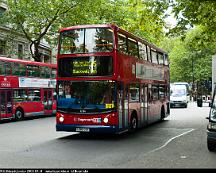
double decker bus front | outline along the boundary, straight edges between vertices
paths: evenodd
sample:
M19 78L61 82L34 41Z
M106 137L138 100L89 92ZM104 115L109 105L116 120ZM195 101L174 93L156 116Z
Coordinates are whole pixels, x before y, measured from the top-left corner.
M67 131L90 132L115 132L118 124L118 120L116 112L116 83L113 81L58 81L58 91L57 114L57 126L56 124L57 131Z
M57 91L58 91L57 104L56 127L56 131L86 132L102 132L115 133L118 129L117 100L117 94L116 83L113 79L113 69L114 65L113 54L114 37L113 30L108 27L96 27L90 28L72 28L61 31L59 43L58 66Z

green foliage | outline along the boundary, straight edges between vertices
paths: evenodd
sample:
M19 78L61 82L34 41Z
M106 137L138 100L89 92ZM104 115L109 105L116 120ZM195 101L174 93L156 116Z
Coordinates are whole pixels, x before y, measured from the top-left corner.
M201 81L208 79L211 75L211 55L215 53L216 48L216 44L211 42L210 41L206 39L206 27L200 26L198 26L192 30L188 31L183 40L181 37L171 38L167 38L162 42L161 43L161 47L165 49L169 53L170 63L171 82L180 81L193 82L193 75L194 77L194 82Z
M162 39L164 35L163 28L165 26L164 17L165 11L168 7L168 1L155 0L151 0L147 1L138 0L136 1L128 1L128 5L124 8L126 11L125 21L121 26L127 30L141 37L145 38L151 42L158 44L161 39Z
M74 11L80 10L84 3L90 5L90 1L88 0L82 0L82 2L78 0L34 0L28 1L30 0L22 0L16 1L12 0L8 0L7 3L9 8L8 9L4 16L4 21L8 21L13 30L24 32L23 33L30 43L31 52L33 57L36 61L40 61L40 56L39 52L38 47L42 39L46 38L50 34L52 35L52 33L49 33L51 31L51 27L55 26L59 26L64 18L67 17L67 14L73 14ZM95 5L92 1L91 5Z
M156 44L158 44L163 36L163 27L165 24L163 20L164 16L164 12L168 6L168 0L165 1L161 0L150 0L146 1L140 0L83 0L39 0L18 0L9 0L7 1L9 9L5 14L3 19L13 27L13 30L22 32L31 44L31 52L33 57L36 61L40 61L40 55L38 49L38 47L42 39L44 39L53 45L57 45L57 31L62 27L67 27L75 25L86 24L114 23L126 30L140 36L144 37L148 40Z
M43 38L56 48L58 31L62 27L69 27L74 25L89 24L115 23L120 27L148 40L148 41L160 46L169 53L171 74L171 81L183 81L192 82L193 74L195 81L200 81L211 76L211 55L216 53L216 1L186 0L99 0L39 0L7 0L9 9L1 19L0 23L7 22L12 26L14 31L20 31L24 34L31 44L31 52L36 61L40 61L40 56L38 47ZM171 36L181 36L179 37L164 37L164 28L165 24L164 19L166 17L165 13L170 4L172 6L178 21L178 25L170 31Z
M174 28L172 32L179 33L183 34L182 33L188 30L188 26L200 25L204 26L208 28L208 32L211 36L212 34L212 30L215 35L216 23L216 1L212 0L204 0L206 1L198 0L192 0L194 1L188 0L174 0L176 1L172 1L171 5L173 8L173 12L174 12L176 17L177 17L178 24L176 28Z
M193 74L195 82L199 82L208 79L211 75L211 63L212 55L216 53L216 1L210 0L203 1L199 0L171 0L170 7L171 5L177 19L177 25L175 28L171 29L169 35L174 37L180 41L181 47L178 42L173 42L174 46L170 47L169 48L171 63L171 80L176 81L183 81L192 82Z

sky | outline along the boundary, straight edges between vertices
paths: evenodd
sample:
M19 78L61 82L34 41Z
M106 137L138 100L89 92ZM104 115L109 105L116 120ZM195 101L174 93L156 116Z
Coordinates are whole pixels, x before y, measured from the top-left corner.
M170 6L167 11L167 14L170 16L166 18L165 21L166 22L168 26L172 28L176 26L177 22L175 18L173 13L171 13L172 9Z

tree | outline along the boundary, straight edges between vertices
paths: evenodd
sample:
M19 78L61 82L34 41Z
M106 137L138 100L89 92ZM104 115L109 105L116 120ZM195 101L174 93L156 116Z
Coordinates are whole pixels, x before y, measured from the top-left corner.
M164 11L167 7L168 1L158 0L150 0L146 1L140 0L83 0L39 0L8 0L8 10L5 14L3 19L10 24L13 30L22 32L29 41L30 43L30 51L33 58L37 61L41 61L40 57L39 46L43 38L51 44L57 44L57 31L62 27L68 27L74 25L83 24L114 23L123 28L139 36L147 38L151 42L157 44L163 36L163 27L165 23L163 21Z
M180 42L172 42L174 46L167 48L167 45L164 46L169 52L171 63L171 80L176 81L183 80L191 83L194 78L195 82L201 82L211 77L211 55L216 53L216 48L216 9L216 1L209 0L205 1L197 0L192 1L190 0L171 0L170 6L172 6L173 11L175 14L177 21L177 26L170 30L169 36L171 36L171 40L176 39Z
M125 22L121 24L122 27L131 32L141 37L145 38L149 41L154 43L158 45L161 40L164 36L164 31L163 29L165 25L164 19L165 17L165 11L168 7L168 0L150 0L146 1L140 0L132 1L134 0L129 0L126 5L124 5L125 14L124 16L124 20L121 21Z
M211 56L216 49L216 45L211 43L204 39L206 38L205 31L206 33L205 27L199 26L187 32L184 39L180 37L171 38L167 38L162 42L161 43L161 47L169 53L170 63L171 82L179 81L194 82L200 82L207 79L212 76L211 75Z
M212 35L212 31L215 35L216 23L216 1L212 0L207 0L203 1L199 0L192 0L194 1L188 0L172 0L171 6L173 7L173 12L174 12L177 19L178 24L177 25L173 30L173 32L178 33L182 33L187 31L187 30L195 25L200 25L204 26L208 28L208 34Z
M7 0L8 9L2 19L2 20L7 21L12 28L12 30L20 31L23 33L30 43L30 51L35 61L41 61L41 56L39 50L39 46L41 42L49 32L51 28L54 24L59 26L62 19L69 13L73 13L73 10L80 7L84 4L89 4L89 0L81 0L83 1L75 0L32 0L31 1L25 0Z

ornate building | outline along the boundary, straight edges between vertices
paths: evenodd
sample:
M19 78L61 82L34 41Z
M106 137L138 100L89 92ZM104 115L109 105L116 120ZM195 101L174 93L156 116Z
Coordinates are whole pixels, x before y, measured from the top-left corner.
M22 33L14 32L11 31L10 26L5 26L7 25L0 24L0 56L4 56L17 59L32 60L30 52L30 44L29 42ZM48 43L47 44L44 40L40 45L40 52L42 55L42 62L51 63L56 63L56 60L54 56L52 56L52 53L51 48ZM0 3L0 16L7 10L7 6L6 3Z

